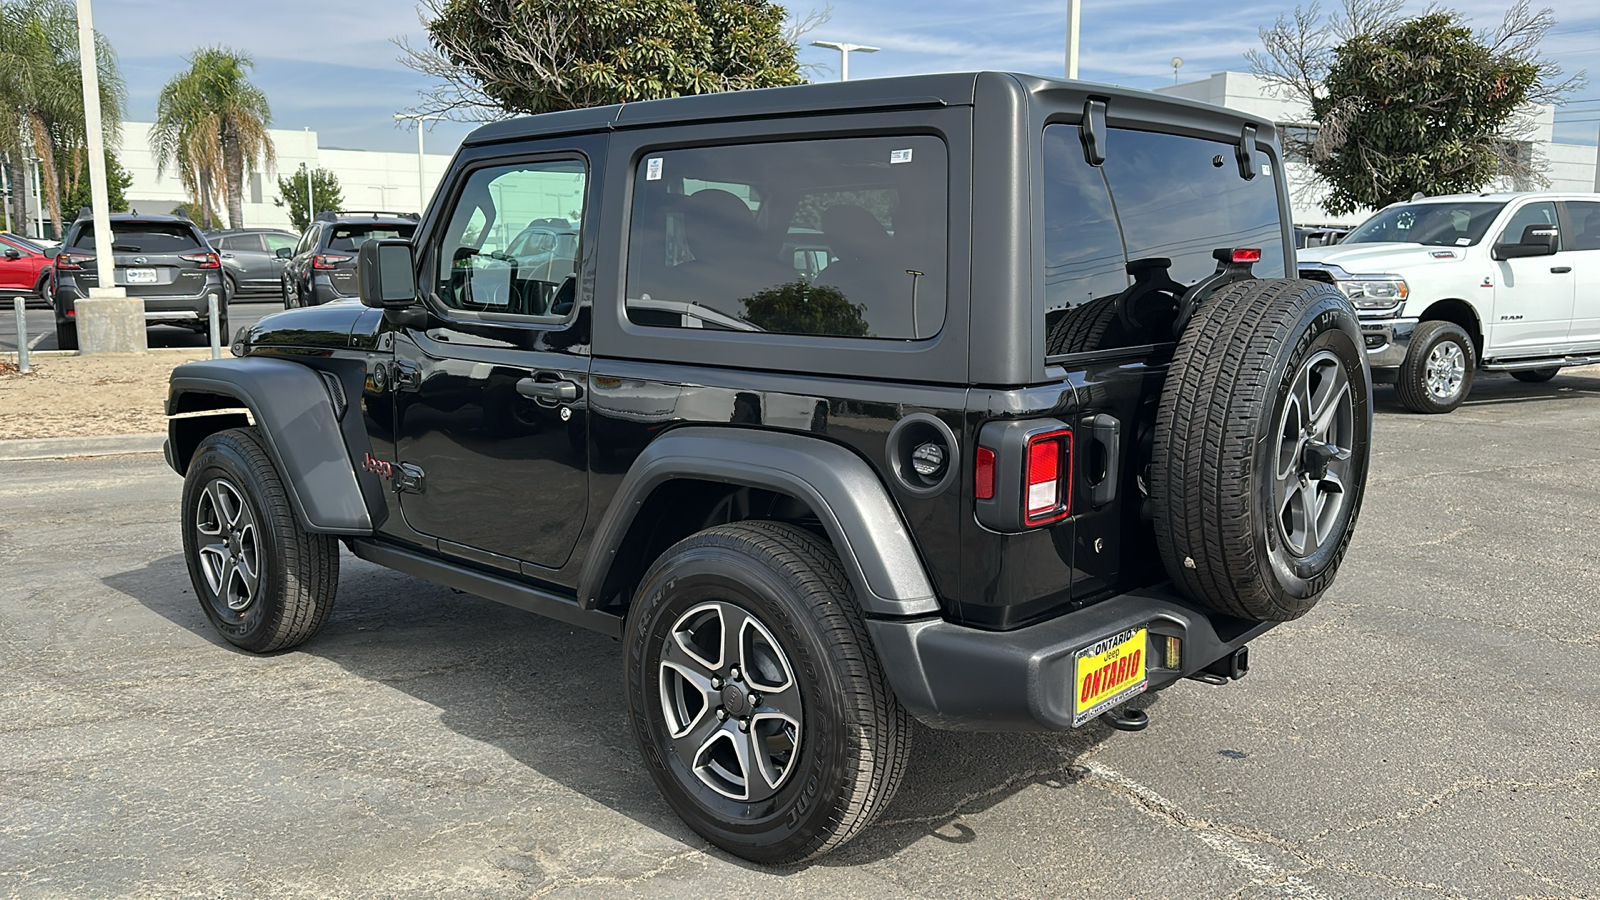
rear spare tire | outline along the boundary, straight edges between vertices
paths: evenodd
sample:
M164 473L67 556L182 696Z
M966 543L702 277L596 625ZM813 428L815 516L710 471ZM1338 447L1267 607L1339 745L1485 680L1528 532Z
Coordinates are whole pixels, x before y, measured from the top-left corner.
M1370 377L1357 318L1348 300L1330 285L1298 280L1268 279L1241 282L1220 290L1199 308L1178 340L1157 413L1151 474L1156 534L1164 566L1181 591L1192 600L1228 615L1275 621L1294 619L1311 609L1332 580L1356 523L1366 478L1372 426Z

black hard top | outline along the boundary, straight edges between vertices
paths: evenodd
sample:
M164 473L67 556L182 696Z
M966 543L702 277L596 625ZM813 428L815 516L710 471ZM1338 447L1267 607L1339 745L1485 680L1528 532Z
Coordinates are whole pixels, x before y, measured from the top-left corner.
M904 76L697 95L523 116L486 125L469 134L462 145L473 146L541 136L611 130L654 125L812 113L832 113L871 109L972 106L982 83L1028 97L1030 104L1047 111L1087 96L1109 99L1115 108L1119 98L1141 108L1156 103L1163 107L1190 110L1205 118L1247 122L1269 130L1271 121L1210 104L1124 87L1014 73L980 72Z

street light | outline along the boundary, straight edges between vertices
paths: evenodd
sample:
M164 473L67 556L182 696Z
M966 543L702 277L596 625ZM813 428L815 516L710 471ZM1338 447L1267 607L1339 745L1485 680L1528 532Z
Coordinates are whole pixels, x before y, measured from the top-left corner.
M839 51L841 55L840 82L849 81L849 56L850 52L869 53L877 52L881 48L848 43L824 41L811 41L810 45Z
M423 122L441 120L443 116L433 115L411 114L394 114L394 120L415 120L417 129L418 143L419 207L417 211L419 215L426 210L427 198L425 180L425 167Z

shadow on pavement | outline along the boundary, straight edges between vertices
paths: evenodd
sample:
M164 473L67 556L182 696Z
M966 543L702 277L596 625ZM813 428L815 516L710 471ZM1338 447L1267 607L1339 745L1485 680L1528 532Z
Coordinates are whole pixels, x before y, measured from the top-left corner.
M628 724L622 690L620 645L611 639L361 562L344 554L338 602L325 629L295 651L332 661L354 676L381 683L441 710L440 722L464 737L492 744L535 771L673 839L706 847L667 807L643 767ZM1074 763L1114 733L1097 722L1075 732L1051 734L979 734L934 731L916 724L912 757L897 795L878 823L819 864L848 866L889 857L926 836L959 844L980 837L965 819L1030 788L1068 789L1075 783ZM172 554L103 581L185 630L202 635L222 652L238 653L212 630L191 590L182 554ZM1150 696L1135 704L1148 708L1158 701Z
M1581 369L1563 370L1550 381L1542 383L1526 383L1516 380L1508 373L1480 371L1476 373L1470 394L1460 409L1502 404L1516 404L1568 399L1585 395L1600 396L1600 367L1586 367ZM1376 412L1406 415L1420 415L1407 410L1399 401L1392 385L1375 385L1374 390L1374 408Z

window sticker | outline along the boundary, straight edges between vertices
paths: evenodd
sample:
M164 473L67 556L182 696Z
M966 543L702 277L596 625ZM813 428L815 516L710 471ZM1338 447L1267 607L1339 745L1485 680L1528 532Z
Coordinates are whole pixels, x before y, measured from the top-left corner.
M890 159L890 164L908 163L912 161L913 152L911 149L891 150Z
M660 180L662 176L663 158L657 157L647 159L647 166L646 181L652 181Z

